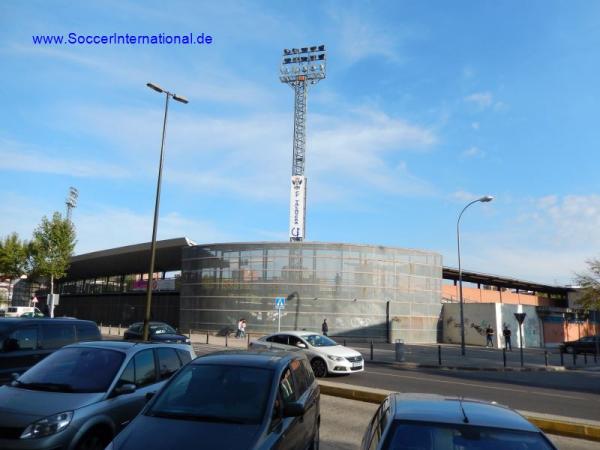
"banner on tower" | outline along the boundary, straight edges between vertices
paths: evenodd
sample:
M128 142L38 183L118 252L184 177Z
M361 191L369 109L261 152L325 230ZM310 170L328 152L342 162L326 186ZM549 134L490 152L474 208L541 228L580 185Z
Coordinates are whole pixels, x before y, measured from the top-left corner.
M290 215L290 239L295 240L304 240L305 224L305 214L306 192L306 178L303 176L292 176L291 179Z

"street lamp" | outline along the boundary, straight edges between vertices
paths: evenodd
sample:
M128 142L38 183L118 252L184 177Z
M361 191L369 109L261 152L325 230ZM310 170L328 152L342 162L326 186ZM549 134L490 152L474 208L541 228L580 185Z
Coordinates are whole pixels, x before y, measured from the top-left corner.
M459 229L460 221L462 215L468 207L475 203L480 202L490 202L495 198L492 196L486 195L467 204L463 209L459 215L457 222L457 237L458 257L459 279L459 288L460 310L461 343L461 355L465 357L465 344L464 321L463 302L462 279L461 259L460 254L460 233Z
M165 90L157 85L152 83L147 83L147 86L157 92L165 94L165 107L163 125L159 167L155 203L152 238L151 245L150 263L149 267L145 318L143 328L143 340L148 340L149 334L149 324L151 313L152 289L152 283L154 270L156 246L156 239L158 219L161 187L162 172L164 157L164 148L166 128L169 99L172 98L177 101L182 103L187 104L189 100Z

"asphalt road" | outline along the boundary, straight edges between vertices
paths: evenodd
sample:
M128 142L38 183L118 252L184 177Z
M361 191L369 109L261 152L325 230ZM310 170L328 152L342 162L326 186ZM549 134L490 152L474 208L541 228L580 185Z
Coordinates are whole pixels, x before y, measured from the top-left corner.
M365 371L347 376L332 377L327 380L402 392L422 392L474 398L497 402L516 409L600 421L600 373L582 373L522 372L524 373L464 371L447 370L399 369L385 364L371 364L367 362ZM593 392L580 392L557 387L566 384L576 387L578 383L588 385Z
M369 421L378 406L370 403L354 401L335 397L321 395L321 416L322 420L320 433L322 450L355 450L359 448L363 434ZM548 436L560 450L588 450L600 448L600 443L563 437L557 436Z

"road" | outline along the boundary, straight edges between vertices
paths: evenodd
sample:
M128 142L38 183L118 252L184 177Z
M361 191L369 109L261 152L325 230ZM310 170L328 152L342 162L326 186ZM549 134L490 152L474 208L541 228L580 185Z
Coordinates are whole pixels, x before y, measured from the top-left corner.
M321 450L355 450L359 448L364 431L369 421L378 406L370 403L354 401L335 397L321 395L321 415L322 419L321 432ZM588 450L600 448L600 443L563 437L557 436L548 436L560 450Z

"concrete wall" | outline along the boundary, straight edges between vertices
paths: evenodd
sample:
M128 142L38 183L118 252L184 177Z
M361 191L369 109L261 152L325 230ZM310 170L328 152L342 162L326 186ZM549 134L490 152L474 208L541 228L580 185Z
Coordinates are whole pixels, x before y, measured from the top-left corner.
M463 284L463 299L465 303L492 303L515 304L519 304L537 306L550 306L551 300L545 297L539 296L532 294L511 292L508 290L504 291L484 289L480 289L472 287L468 287ZM455 303L459 301L459 290L458 285L448 284L442 284L442 297Z

